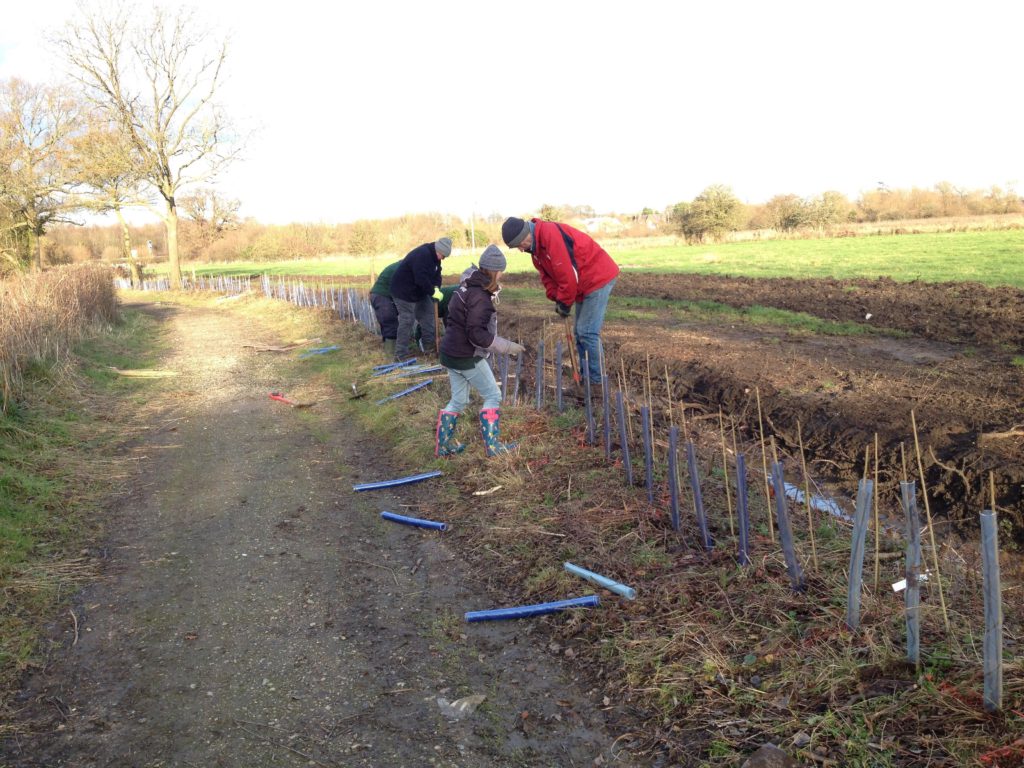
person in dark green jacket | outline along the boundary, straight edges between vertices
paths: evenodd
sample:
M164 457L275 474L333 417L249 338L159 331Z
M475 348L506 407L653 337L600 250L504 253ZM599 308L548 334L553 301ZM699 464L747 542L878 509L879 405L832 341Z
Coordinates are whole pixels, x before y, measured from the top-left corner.
M386 356L391 360L394 356L398 325L398 312L390 291L391 279L401 262L397 261L383 268L370 291L370 302L378 323Z

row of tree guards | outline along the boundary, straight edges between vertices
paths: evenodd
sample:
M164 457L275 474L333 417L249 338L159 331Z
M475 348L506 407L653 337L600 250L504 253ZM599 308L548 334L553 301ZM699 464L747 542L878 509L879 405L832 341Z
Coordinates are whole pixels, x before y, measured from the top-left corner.
M831 500L815 506L799 422L797 428L803 491L785 482L785 473L773 437L766 437L759 390L755 387L767 526L771 543L776 544L775 524L793 592L803 592L807 585L795 546L787 498L804 502L813 570L818 569L812 509L828 509L834 516L848 519ZM905 579L892 587L904 592L907 659L920 668L920 639L921 583L935 580L946 633L951 633L927 492L922 493L926 516L924 529L920 523L916 480L908 479L906 456L901 445L902 473L900 500L905 526ZM1002 709L1003 625L994 478L990 473L991 509L980 512L984 615L984 706L989 712ZM859 628L866 540L872 515L875 534L874 587L879 587L881 527L878 515L878 435L874 440L874 478L867 477L871 459L871 445L865 451L865 476L859 480L853 516L845 625L853 632ZM750 521L746 454L739 449L735 427L730 428L736 493L734 515L725 421L720 408L718 418L729 533L737 542L737 560L741 567L750 565ZM635 485L631 443L635 444L631 414L623 392L627 380L624 362L614 397L614 419L610 399L611 384L602 354L602 382L600 398L603 445L606 460L611 461L617 444L626 484ZM700 547L709 552L715 548L703 499L696 446L689 436L685 404L679 404L690 499ZM681 476L678 445L681 427L674 424L671 378L665 367L668 427L665 475L668 484L670 521L674 531L680 531ZM655 506L655 447L649 356L643 403L639 408L644 481L649 506ZM534 408L545 409L545 339L543 333L538 341L534 373ZM583 386L586 443L596 445L595 399L588 377ZM557 339L551 367L554 373L555 408L564 411L562 340ZM924 490L925 477L914 411L910 412L918 474ZM932 562L930 573L922 557L921 530L928 531ZM504 386L508 368L507 357L496 362ZM515 402L522 362L519 358L512 398ZM585 352L581 370L589 370L589 359ZM613 420L617 428L617 443L612 440Z
M597 446L599 419L605 459L612 463L618 451L627 486L637 485L631 448L636 445L635 430L640 432L643 478L648 504L655 507L656 443L649 355L638 429L634 424L623 360L613 399L606 364L602 354L602 388L597 398L585 376L582 395L587 445ZM935 583L946 632L952 633L947 611L915 417L911 411L917 474L924 499L925 523L921 524L917 499L918 480L909 478L905 451L901 445L902 473L899 488L905 535L904 580L892 586L904 594L907 660L920 667L921 583ZM803 593L807 585L795 544L787 498L804 504L811 568L818 571L813 512L814 508L849 520L832 500L812 495L799 422L797 430L803 488L789 484L773 438L765 433L759 390L755 388L767 529L771 543L780 545L792 590ZM982 570L984 601L984 708L990 712L1002 709L1003 650L1003 622L994 480L990 475L991 508L980 513ZM672 528L682 534L684 482L679 463L679 439L682 434L686 467L685 480L700 547L709 552L716 548L703 499L697 449L690 436L685 404L679 403L680 425L674 423L671 380L666 366L668 429L663 473L668 485L668 510ZM873 477L868 477L872 446L866 446L864 477L859 480L852 522L846 625L853 632L859 628L867 534L872 520L875 534L874 587L879 588L881 527L878 515L878 436L874 441ZM333 310L343 319L362 324L371 334L380 334L366 291L320 283L314 286L299 280L263 276L258 282L263 295L300 306ZM747 456L739 448L734 424L727 431L721 409L718 417L729 533L736 543L736 557L741 568L751 565L750 512ZM545 335L541 334L536 347L532 399L524 386L524 354L512 361L507 354L490 360L507 403L547 409ZM236 295L253 291L249 278L207 277L183 281L185 290L210 290ZM566 409L563 342L557 339L550 366L553 371L554 407L559 413ZM143 290L169 290L166 278L145 281ZM927 531L931 556L930 570L924 561L921 532ZM729 438L731 432L733 467L729 466ZM729 475L735 478L735 505ZM580 369L589 370L586 355Z

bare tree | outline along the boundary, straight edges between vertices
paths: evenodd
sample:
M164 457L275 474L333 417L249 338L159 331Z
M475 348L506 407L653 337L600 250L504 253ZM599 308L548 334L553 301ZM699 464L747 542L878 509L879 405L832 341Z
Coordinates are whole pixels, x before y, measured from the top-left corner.
M190 9L169 11L155 6L147 16L130 6L119 4L108 10L98 10L79 4L82 20L70 22L56 44L72 67L71 76L83 85L87 94L118 128L138 158L140 177L157 191L164 204L159 214L165 223L172 287L181 287L178 240L178 196L193 183L209 182L241 152L229 121L215 100L227 54L227 42L211 43Z
M181 197L180 207L191 224L190 228L184 231L186 241L191 239L193 248L199 253L223 237L225 233L238 227L240 222L239 215L240 201L218 195L215 190L208 188L201 188Z
M70 221L69 215L74 208L74 181L69 170L70 143L81 127L79 103L65 87L34 85L16 78L0 83L0 208L4 208L2 240L5 244L4 252L8 261L31 261L33 248L36 269L42 269L42 238L49 224ZM27 246L28 254L21 250Z

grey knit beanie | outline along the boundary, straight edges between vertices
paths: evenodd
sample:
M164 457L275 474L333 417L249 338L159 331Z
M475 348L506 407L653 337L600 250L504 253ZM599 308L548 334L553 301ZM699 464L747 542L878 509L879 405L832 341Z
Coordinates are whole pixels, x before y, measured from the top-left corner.
M506 257L496 245L490 243L481 255L479 263L480 268L485 269L491 272L498 272L506 270L507 262Z
M451 254L452 248L452 243L451 239L447 237L443 237L435 242L435 250L438 255L442 257L446 257Z
M514 217L508 217L504 222L502 226L502 236L505 243L508 247L513 248L517 247L525 238L529 233L529 224L520 218Z

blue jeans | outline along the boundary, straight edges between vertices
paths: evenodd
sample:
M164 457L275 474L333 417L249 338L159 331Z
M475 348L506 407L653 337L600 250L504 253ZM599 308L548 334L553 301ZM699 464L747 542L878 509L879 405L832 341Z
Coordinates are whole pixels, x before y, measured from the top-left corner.
M585 355L589 357L589 376L592 383L600 384L602 380L602 349L600 335L609 298L616 280L614 279L603 287L585 296L582 301L576 304L575 335L581 370L584 364Z
M470 403L470 388L474 389L480 394L484 401L481 410L499 407L502 399L500 389L486 359L480 358L472 369L464 370L447 368L452 393L451 398L444 410L455 413L461 414Z

